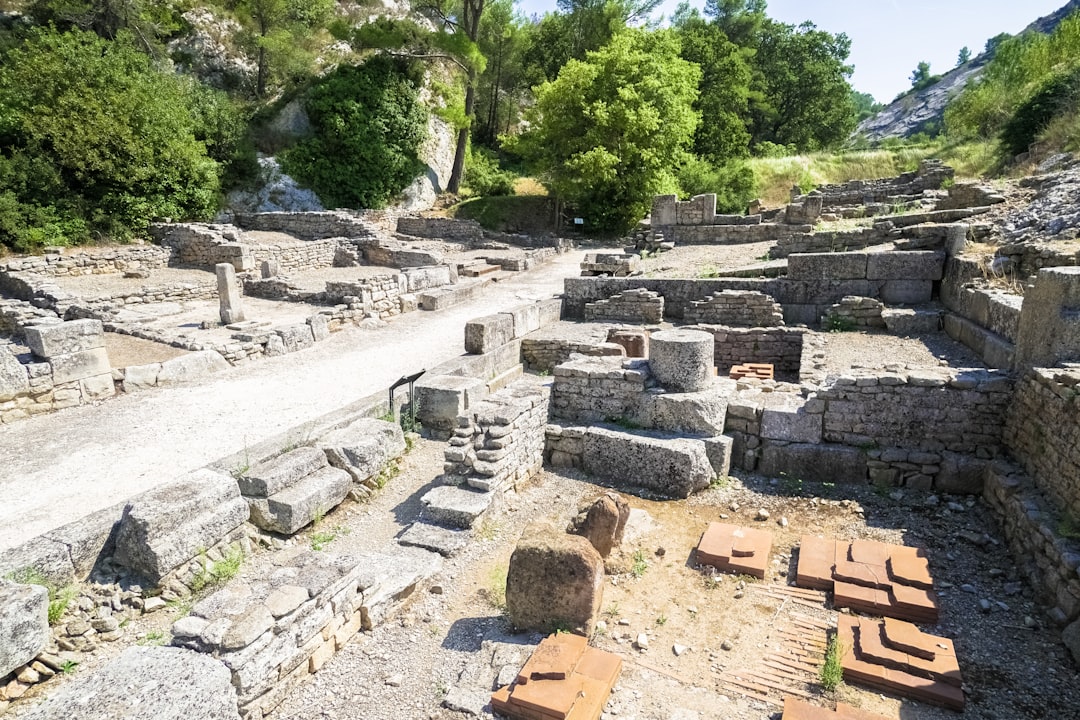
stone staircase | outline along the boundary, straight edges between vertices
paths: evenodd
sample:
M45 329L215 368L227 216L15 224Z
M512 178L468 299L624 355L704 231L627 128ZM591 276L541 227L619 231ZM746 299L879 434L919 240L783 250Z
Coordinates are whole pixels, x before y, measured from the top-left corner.
M262 530L291 535L338 505L347 497L352 483L350 475L343 470L330 466L323 450L311 447L300 447L259 465L237 479L241 492L251 511L250 521Z

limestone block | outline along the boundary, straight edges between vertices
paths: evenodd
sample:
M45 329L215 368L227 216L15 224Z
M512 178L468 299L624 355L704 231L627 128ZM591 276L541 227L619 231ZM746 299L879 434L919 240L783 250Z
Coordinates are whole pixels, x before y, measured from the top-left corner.
M352 480L348 473L333 467L324 467L267 498L247 497L251 522L262 529L287 535L292 535L318 517L333 509L343 501L351 488Z
M734 438L723 435L718 435L704 440L706 453L713 470L718 477L726 477L730 474L730 470L734 447Z
M19 546L0 551L0 578L9 576L17 579L31 567L34 572L58 587L63 587L75 581L75 573L70 552L66 543L42 535L34 538Z
M572 522L567 531L585 537L596 550L602 558L607 558L613 549L621 544L626 524L630 514L630 506L618 493L608 492L582 508Z
M16 357L4 347L0 346L0 402L9 401L20 395L28 394L29 389L29 376L26 367L20 363Z
M432 489L420 499L424 507L422 518L427 521L453 528L466 529L471 527L476 518L489 508L493 499L493 493L450 485L444 485Z
M217 278L217 288L219 297L220 321L226 325L244 321L245 317L242 306L241 290L235 274L237 268L231 263L220 263L214 266Z
M514 338L520 338L541 328L541 307L537 302L511 309L509 313L513 318Z
M631 357L644 358L648 357L649 334L644 331L612 329L608 331L607 342L620 345L624 350L627 357Z
M451 284L451 276L450 267L445 265L407 268L401 270L407 281L407 292L416 293L426 289L435 288Z
M399 308L401 313L415 312L419 306L418 299L416 295L409 293L399 295Z
M822 439L822 414L811 414L803 411L803 398L797 398L797 402L788 403L779 406L767 407L763 410L761 422L761 438L799 443L820 443Z
M650 338L650 350L649 367L656 380L666 389L677 392L693 392L706 389L713 377L714 338L710 333L692 330L667 330L653 333Z
M157 385L166 385L177 384L199 380L211 374L228 369L229 365L222 355L212 350L204 350L183 355L163 362L157 378Z
M647 434L622 432L600 427L591 427L584 436L582 461L584 471L627 486L649 488L667 497L684 498L695 492L707 488L714 476L703 441L690 439Z
M405 452L406 446L403 432L399 424L371 418L362 418L344 428L333 431L319 439L316 444L331 465L347 472L355 482L362 483L380 472L387 463Z
M819 482L844 483L864 483L867 478L867 462L865 454L859 449L844 446L823 444L781 444L765 443L757 469L760 474L771 477L780 477Z
M642 424L654 429L705 436L719 435L723 432L726 418L728 395L720 390L729 383L714 380L715 387L699 392L677 393L648 393L640 399Z
M80 382L80 386L83 402L88 402L114 396L115 394L115 384L111 372L96 376L82 379Z
M482 378L475 378L445 375L425 375L418 380L414 387L418 418L425 427L440 431L451 431L457 426L457 418L468 410L471 404L481 400L487 393L487 382Z
M305 323L278 327L274 328L275 333L281 337L286 352L293 352L313 346L315 341L311 326Z
M104 374L111 374L111 366L106 348L103 347L69 354L54 355L50 358L53 374L53 383L58 384L79 380Z
M926 251L907 251L903 252L867 253L866 278L872 280L941 280L943 275L945 254L940 252Z
M659 195L654 197L652 206L651 217L651 224L653 228L675 225L677 221L677 209L678 195Z
M94 673L78 677L52 694L24 716L28 720L53 720L60 717L75 720L111 720L117 718L129 720L239 720L237 697L229 670L217 659L188 650L170 647L137 646L129 648Z
M882 283L880 294L880 299L887 304L908 304L912 305L928 303L932 298L933 282L929 280L889 280Z
M330 336L329 324L329 320L327 316L322 314L316 314L306 318L306 324L310 327L312 336L314 342L320 342L326 339Z
M949 453L945 453L940 464L940 469L935 479L934 489L943 492L957 494L969 494L982 495L988 461L971 456Z
M508 313L500 313L475 319L465 324L465 352L471 354L484 354L492 351L514 339L514 317Z
M246 496L265 497L273 495L294 484L304 477L313 473L327 466L326 455L317 447L301 447L261 463L239 477L237 481L241 493Z
M47 325L37 325L26 328L25 333L27 344L36 356L47 359L60 355L67 355L105 347L103 326L99 320L85 319Z
M1016 344L1016 363L1018 368L1029 367L1051 367L1061 362L1080 359L1080 267L1056 267L1040 269L1034 288L1025 293Z
M109 549L125 504L121 503L86 515L70 523L49 531L44 535L34 539L32 543L48 541L60 544L66 551L65 555L74 574L74 578L83 579L89 575L105 551ZM61 586L67 584L70 580L64 582L51 578L49 579Z
M604 572L603 559L586 538L566 533L546 523L534 523L527 527L511 556L506 584L507 609L511 622L516 628L550 632L563 628L571 628L587 636L592 634L602 604Z
M788 279L795 280L865 279L867 274L867 253L844 253L816 253L794 254L788 257Z
M20 584L0 579L0 678L33 660L44 648L50 637L48 618L48 591L44 586Z
M117 535L115 559L117 563L138 573L155 582L224 538L249 518L247 503L242 499L236 482L232 477L203 469L136 496L125 507Z
M124 392L131 392L156 386L161 368L161 363L152 363L147 365L131 366L124 368L124 378L122 384Z

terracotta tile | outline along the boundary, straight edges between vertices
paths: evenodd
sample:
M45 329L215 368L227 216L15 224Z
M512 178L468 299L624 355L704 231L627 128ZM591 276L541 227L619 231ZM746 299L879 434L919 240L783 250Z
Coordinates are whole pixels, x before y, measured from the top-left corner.
M832 574L835 563L836 547L838 543L834 540L805 534L801 539L797 567L797 575L796 584L801 587L822 590L830 590L834 587Z
M940 655L928 660L890 647L885 643L885 630L884 622L866 619L862 619L855 633L856 657L892 669L940 681L959 686L962 682L955 656L950 653Z
M567 720L597 720L601 715L610 693L610 686L601 681L583 678L580 694Z
M559 720L565 720L570 713L581 692L582 680L575 678L563 680L535 680L523 685L517 685L511 695L510 701L511 707L537 711Z
M937 654L943 650L938 640L943 640L922 632L914 624L890 618L884 618L884 637L886 644L896 649L926 660L933 660Z
M889 720L884 716L874 713L842 703L837 703L836 716L838 720Z
M835 720L836 714L832 711L806 702L790 696L785 696L784 701L783 712L781 720Z
M696 559L699 564L710 565L720 570L748 574L760 578L764 578L772 543L772 534L766 531L736 526L723 523L710 523L700 540L696 552ZM736 557L734 554L736 546L743 555Z
M889 557L889 545L880 542L868 540L856 540L851 543L849 551L849 556L852 561L874 565L884 568Z
M518 675L518 682L523 685L531 681L544 679L555 680L568 678L581 658L588 644L587 638L569 633L561 633L548 636L540 643Z
M587 678L604 682L609 688L614 685L622 669L622 659L616 654L589 647L585 651L574 672Z
M888 566L890 574L897 582L926 589L933 589L933 583L929 568L929 563L924 551L920 549L902 546L891 546Z
M889 575L884 565L880 566L854 561L837 561L833 574L834 580L847 582L865 586L884 589L890 586Z

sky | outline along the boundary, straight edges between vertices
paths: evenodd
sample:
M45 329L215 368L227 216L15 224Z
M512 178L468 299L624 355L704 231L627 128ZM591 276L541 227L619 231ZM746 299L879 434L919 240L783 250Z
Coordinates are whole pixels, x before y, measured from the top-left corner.
M910 77L920 61L930 62L931 73L942 73L954 67L961 48L967 45L975 56L981 52L987 39L1005 31L1015 35L1036 19L1051 13L1065 5L1066 0L884 0L769 0L767 14L776 20L795 25L807 20L832 33L846 33L853 43L849 62L855 68L851 81L856 90L869 93L880 102L888 102L911 86ZM518 8L528 16L555 10L556 0L518 0ZM669 17L680 0L666 0L661 9ZM705 0L690 0L693 6L702 7Z

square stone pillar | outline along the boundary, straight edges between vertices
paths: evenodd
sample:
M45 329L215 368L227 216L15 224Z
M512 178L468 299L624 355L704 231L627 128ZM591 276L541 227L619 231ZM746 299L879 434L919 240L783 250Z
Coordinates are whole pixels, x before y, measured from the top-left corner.
M1039 272L1034 288L1026 293L1021 310L1015 357L1015 369L1035 367L1054 367L1063 362L1080 360L1080 267L1064 267L1044 268Z
M226 325L244 321L245 317L242 308L242 295L236 277L234 266L230 263L220 263L215 266L219 297L221 322Z

